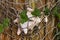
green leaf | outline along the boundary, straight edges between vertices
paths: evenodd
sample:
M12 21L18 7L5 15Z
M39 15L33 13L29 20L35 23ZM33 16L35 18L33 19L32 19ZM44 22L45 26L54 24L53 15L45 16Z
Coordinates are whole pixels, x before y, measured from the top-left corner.
M49 15L50 10L46 7L45 10L45 15Z
M21 19L20 22L23 23L29 20L28 19L28 18L26 14L27 12L27 10L23 10L20 14ZM33 16L40 16L40 12L41 13L39 9L35 8L35 9L32 13Z
M27 21L28 19L27 14L26 16L27 10L23 10L20 15L21 19L20 22L23 23Z
M59 24L58 22L57 27L60 28L60 23Z
M53 15L56 17L60 19L60 15L59 10L60 10L59 7L55 7L53 11Z
M32 13L32 15L36 16L40 16L41 14L40 15L41 11L39 9L35 8L35 9Z
M3 23L3 27L8 27L10 20L9 18L4 18L2 25Z
M0 24L0 32L1 34L4 30L3 26L4 25Z

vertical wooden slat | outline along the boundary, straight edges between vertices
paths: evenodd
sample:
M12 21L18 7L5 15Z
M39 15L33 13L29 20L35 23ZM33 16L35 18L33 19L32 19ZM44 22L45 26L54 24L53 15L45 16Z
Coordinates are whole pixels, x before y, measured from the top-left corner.
M24 4L18 4L20 3L24 3L26 1L24 0L18 0L18 2L14 1L17 3L12 5L18 10L18 11L22 9L23 9Z
M43 26L44 28L43 23L42 24L41 22L40 27L42 27L40 30L40 38L41 40L44 36L44 30Z
M16 37L17 35L16 36L17 31L17 27L14 25L12 27L12 35L14 38L15 39L12 38L12 40L17 40L18 37Z
M51 40L53 38L53 30L52 29L54 27L54 22L55 22L55 20L54 17L52 17L52 20L50 20L52 22L48 26L46 25L46 35L48 32L50 32L48 35L46 36L45 40ZM52 30L52 31L51 30ZM51 32L50 32L51 31Z
M5 36L2 32L2 34L0 34L0 40L5 40Z
M42 19L39 27L41 28L40 31L40 40L44 37L44 23ZM41 12L41 17L43 20L44 17L44 12Z

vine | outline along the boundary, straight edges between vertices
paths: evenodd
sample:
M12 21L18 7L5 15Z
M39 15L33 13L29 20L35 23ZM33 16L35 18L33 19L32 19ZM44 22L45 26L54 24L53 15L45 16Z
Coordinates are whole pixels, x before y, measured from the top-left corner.
M5 30L3 29L9 26L10 19L8 18L4 18L3 22L1 23L0 24L0 33L1 33Z

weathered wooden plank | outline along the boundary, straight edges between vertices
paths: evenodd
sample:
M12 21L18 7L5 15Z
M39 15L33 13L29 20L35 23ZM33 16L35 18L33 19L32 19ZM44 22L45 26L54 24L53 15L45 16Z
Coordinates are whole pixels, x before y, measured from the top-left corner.
M52 20L50 20L51 22L48 26L46 25L46 31L45 31L47 35L46 37L45 40L52 40L53 37L53 28L54 28L54 24L55 24L55 18L54 17L52 17ZM48 32L50 32L49 34ZM47 33L48 33L48 34Z

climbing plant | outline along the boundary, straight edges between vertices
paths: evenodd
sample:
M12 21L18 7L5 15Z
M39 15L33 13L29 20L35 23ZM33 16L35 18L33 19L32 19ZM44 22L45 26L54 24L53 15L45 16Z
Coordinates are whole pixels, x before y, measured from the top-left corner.
M3 27L8 27L10 20L9 18L4 18L2 25L3 23Z
M40 16L41 15L41 11L37 8L35 8L35 9L32 13L33 16Z
M0 33L2 33L4 29L3 28L3 24L0 24Z
M21 19L20 22L23 23L29 20L28 19L26 12L27 14L27 10L23 10L20 14ZM40 16L41 14L40 15L41 11L39 9L35 8L35 9L31 14L34 16Z
M56 6L55 8L54 6L54 10L53 8L52 12L55 18L56 17L58 20L58 21L56 25L57 25L58 31L59 33L60 31L60 6ZM60 33L56 38L56 40L60 40Z
M49 15L50 11L50 8L49 10L46 6L44 12L45 15Z
M57 24L58 28L60 28L60 23Z
M60 13L58 12L59 8L60 7L55 7L53 11L53 15L58 18L60 19Z
M27 10L23 10L20 14L21 19L20 20L21 23L23 23L27 21L28 19L27 14L26 16Z
M4 27L5 28L9 26L10 19L8 18L4 18L3 22L1 23L0 24L0 33L4 31Z
M56 6L53 11L53 15L57 18L58 18L59 21L60 19L60 11L59 13L60 8L57 6ZM60 27L60 23L57 24L58 28Z

